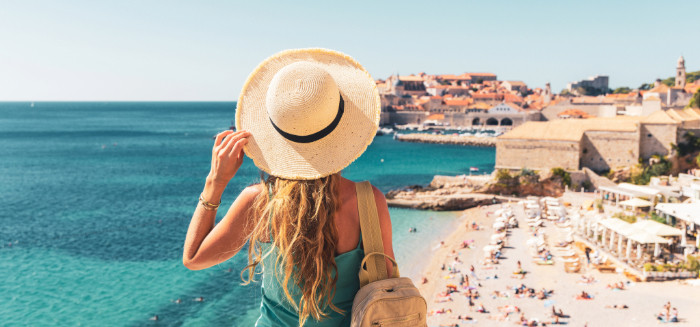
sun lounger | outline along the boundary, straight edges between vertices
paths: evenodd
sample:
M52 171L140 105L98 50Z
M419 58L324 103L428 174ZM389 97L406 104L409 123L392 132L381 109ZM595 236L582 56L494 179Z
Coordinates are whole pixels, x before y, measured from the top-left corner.
M544 260L537 258L535 259L533 259L533 261L535 264L542 265L553 265L554 263L554 261L552 260Z
M595 265L594 268L596 268L599 272L604 273L602 272L613 273L616 271L616 267L614 265L608 264L601 264L599 265Z
M636 275L631 273L626 270L622 272L627 278L635 282L640 282L643 280Z
M579 272L581 268L580 259L579 257L574 258L564 259L564 267L566 272L569 273L575 273Z
M577 257L577 253L576 252L572 250L573 251L568 251L561 253L560 252L560 256L565 257Z

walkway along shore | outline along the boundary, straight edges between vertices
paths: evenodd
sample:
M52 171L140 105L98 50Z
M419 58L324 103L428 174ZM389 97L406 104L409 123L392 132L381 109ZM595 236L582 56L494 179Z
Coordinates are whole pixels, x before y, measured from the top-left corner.
M471 136L449 135L445 135L423 134L417 133L415 134L396 134L395 139L399 141L408 142L426 143L445 144L450 144L485 147L496 147L496 138L492 137L477 137Z

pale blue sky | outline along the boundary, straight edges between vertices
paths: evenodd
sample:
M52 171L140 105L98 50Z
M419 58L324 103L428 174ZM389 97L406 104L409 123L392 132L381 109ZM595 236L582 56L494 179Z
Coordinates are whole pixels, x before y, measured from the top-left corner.
M569 82L597 74L609 74L611 87L624 86L638 87L641 83L674 75L677 57L684 55L688 71L700 70L700 1L472 1L247 1L12 1L0 0L0 100L235 100L247 76L261 60L285 48L322 47L339 50L353 56L376 78L385 78L393 73L430 73L494 72L502 79L524 80L530 87L542 86L549 81L557 92Z

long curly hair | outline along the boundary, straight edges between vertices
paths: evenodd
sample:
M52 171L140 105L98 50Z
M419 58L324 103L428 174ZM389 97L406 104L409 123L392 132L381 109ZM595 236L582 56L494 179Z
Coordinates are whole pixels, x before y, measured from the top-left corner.
M248 257L248 264L241 273L245 284L254 281L257 266L262 263L264 258L271 254L272 248L264 254L260 242L271 242L278 252L275 264L274 274L281 285L288 301L299 312L299 323L301 327L310 316L319 321L328 316L327 308L339 313L344 313L331 302L335 294L337 278L337 268L335 257L338 238L334 215L339 206L339 195L340 174L335 174L314 180L291 180L270 176L266 178L262 176L261 183L265 190L258 195L251 209L257 219L249 238ZM295 301L290 288L290 283L297 285L301 292L299 302Z

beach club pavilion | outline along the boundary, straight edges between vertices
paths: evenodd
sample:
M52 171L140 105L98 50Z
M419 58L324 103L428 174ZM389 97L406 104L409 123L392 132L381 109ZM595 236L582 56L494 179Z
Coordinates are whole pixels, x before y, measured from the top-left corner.
M688 247L687 235L695 237L695 248L700 249L700 202L692 202L690 203L660 203L655 206L654 209L659 216L666 218L666 221L674 225L677 223L681 226L682 237L681 244L683 246Z
M615 185L598 187L597 191L597 197L609 203L617 205L623 202L635 199L636 198L652 202L668 202L672 199L678 199L681 197L681 193L672 188L660 186L645 186L626 183L622 183ZM626 203L630 205L638 204L637 208L643 208L640 201L635 201Z
M656 258L665 258L671 262L678 262L685 259L674 254L674 245L680 243L679 239L685 234L680 230L652 220L641 220L634 223L629 223L617 218L606 218L601 214L589 215L579 216L574 223L580 234L590 242L603 251L600 260L605 261L612 257L624 263L648 277L655 278L660 277L664 278L671 277L666 274L657 277L655 272L644 271L644 263L662 263ZM688 278L695 277L697 273L687 272L680 272L670 278Z

